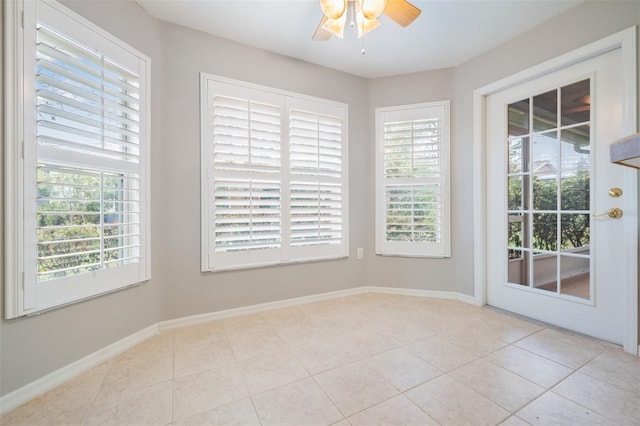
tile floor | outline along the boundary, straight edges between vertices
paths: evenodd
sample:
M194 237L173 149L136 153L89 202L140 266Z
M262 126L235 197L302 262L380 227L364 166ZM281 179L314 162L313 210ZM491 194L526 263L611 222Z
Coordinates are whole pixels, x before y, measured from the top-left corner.
M368 293L177 329L159 335L1 417L1 425L197 425L204 424L227 425L481 425L572 424L640 425L640 359L624 354L619 348L498 312L453 301Z

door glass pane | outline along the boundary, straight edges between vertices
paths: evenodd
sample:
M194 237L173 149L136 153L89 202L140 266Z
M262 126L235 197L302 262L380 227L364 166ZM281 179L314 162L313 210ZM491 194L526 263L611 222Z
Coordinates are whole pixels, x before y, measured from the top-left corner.
M539 174L543 174L548 176L552 176L557 172L559 163L559 150L557 136L557 132L552 132L533 136L533 153L532 172Z
M557 184L555 175L543 174L545 175L535 175L533 179L533 190L534 210L557 210Z
M521 101L508 105L508 132L509 136L519 136L529 134L529 98Z
M509 138L506 142L507 157L508 203L507 226L508 276L509 282L558 294L590 299L589 279L590 267L590 181L591 175L590 80L583 80L508 105L509 122L508 127Z
M558 288L557 281L557 254L538 253L534 252L533 255L534 288L552 292L557 292Z
M508 244L509 248L516 247L516 248L523 247L523 214L513 214L509 215L508 236Z
M564 172L561 176L561 209L565 211L569 210L578 211L586 211L590 209L590 174L588 170L584 171L574 172Z
M588 255L590 239L590 221L589 214L561 214L561 249L564 251L570 251Z
M509 250L508 273L508 279L509 283L522 285L525 286L529 286L529 273L530 257L531 253L524 251L511 249L513 250Z
M528 172L528 137L523 138L517 138L509 141L509 173L517 173Z
M523 210L523 176L512 176L508 178L509 191L508 200L508 210Z
M538 132L556 128L558 120L557 113L557 90L553 90L543 94L533 97L533 132Z
M533 248L538 250L551 251L557 250L557 215L548 213L538 214L533 213Z
M560 293L589 300L590 298L590 260L588 256L582 257L560 256L561 272L561 280Z
M590 121L590 106L591 102L590 95L590 80L588 79L566 86L561 89L561 125L566 126Z
M561 166L563 170L567 170L571 169L578 170L588 170L590 167L590 125L584 125L561 130Z

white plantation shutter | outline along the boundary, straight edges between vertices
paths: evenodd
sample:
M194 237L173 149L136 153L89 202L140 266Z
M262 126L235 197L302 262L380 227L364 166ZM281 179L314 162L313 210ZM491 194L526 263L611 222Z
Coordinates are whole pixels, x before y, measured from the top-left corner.
M24 53L22 57L24 74L19 82L24 88L23 112L24 138L24 187L21 195L24 199L24 232L22 236L24 271L24 290L22 300L16 298L8 316L16 316L69 303L141 282L149 278L148 245L148 159L147 104L148 58L57 3L41 0L24 3Z
M203 229L202 267L204 271L264 266L273 264L341 257L347 255L345 158L346 148L346 106L314 99L304 99L288 93L202 74L202 119Z
M306 246L342 243L343 199L343 122L342 111L337 108L333 109L324 105L307 101L291 100L289 113L290 155L291 242L293 246Z
M449 102L440 102L401 107L381 108L376 110L376 135L377 141L376 160L377 170L376 250L378 254L436 257L449 257L449 203L448 182Z

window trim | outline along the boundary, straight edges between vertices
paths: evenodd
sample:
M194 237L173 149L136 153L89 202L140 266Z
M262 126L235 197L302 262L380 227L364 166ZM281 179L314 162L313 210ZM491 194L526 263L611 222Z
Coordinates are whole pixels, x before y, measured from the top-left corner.
M450 227L451 221L450 198L450 100L385 107L380 107L375 109L375 212L375 251L376 255L389 256L424 258L451 258L451 236ZM444 222L441 229L442 243L438 244L419 242L413 242L389 244L385 239L386 231L386 223L385 194L386 178L384 172L384 114L389 113L409 113L432 108L441 108L443 117L443 132L440 142L441 146L439 150L442 158L440 180L442 199L442 209Z
M150 213L150 84L150 58L54 0L5 2L5 50L4 84L5 156L4 160L5 222L4 229L5 237L5 319L40 313L140 284L151 278ZM92 283L88 290L63 299L42 303L37 301L38 283L26 280L29 275L34 276L28 269L36 264L35 248L28 249L34 237L28 235L26 228L32 222L24 217L36 210L26 205L26 201L36 188L26 188L30 181L35 185L35 169L37 165L37 156L35 148L35 112L29 111L35 108L35 82L29 69L36 59L25 56L36 50L35 41L36 24L40 13L61 15L61 19L74 23L74 28L83 27L81 31L88 31L104 42L108 49L114 48L136 57L140 67L140 160L138 172L140 179L140 260L135 281L115 286L121 268L102 269L90 274L80 274L84 279ZM77 281L79 276L74 276L71 281ZM69 290L68 286L61 291Z
M238 80L200 72L200 83L201 179L201 272L210 272L253 269L274 266L341 259L349 257L349 188L348 127L349 112L347 104ZM305 102L319 103L324 107L343 109L342 136L342 177L341 181L343 202L342 207L342 243L328 247L324 245L301 247L295 247L294 250L303 254L292 258L291 253L291 245L285 246L289 239L289 235L285 235L285 228L290 223L289 206L289 194L281 187L282 223L281 255L266 261L261 260L243 264L217 266L210 261L210 252L212 248L210 219L212 199L210 199L209 178L212 166L209 134L210 118L208 114L208 86L209 82L238 86L239 90L257 90L283 97L283 113L281 117L282 139L286 138L286 143L281 153L281 182L291 182L289 156L283 154L289 146L288 112L285 107L289 105L286 99L291 98ZM237 256L248 256L247 252L238 252ZM332 249L340 246L340 250Z

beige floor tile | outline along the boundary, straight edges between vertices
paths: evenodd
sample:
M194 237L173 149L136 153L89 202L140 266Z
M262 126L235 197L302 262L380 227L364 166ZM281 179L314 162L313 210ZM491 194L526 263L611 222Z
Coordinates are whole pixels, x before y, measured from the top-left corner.
M210 343L208 330L201 327L195 326L190 327L181 328L174 330L174 342L175 348L178 348L184 346L201 345L205 345Z
M358 348L352 342L345 339L335 339L328 335L321 335L313 339L308 340L306 344L294 346L291 350L294 355L303 367L312 375L318 374L362 359L364 356L363 352Z
M122 393L118 399L105 401L97 400L85 421L85 425L89 426L94 425L134 425L138 426L149 425L165 425L171 422L171 403L172 385L171 381L162 383Z
M506 419L510 415L507 411L463 384L446 375L434 379L405 393L405 395L439 423L447 425L495 425Z
M625 353L620 350L609 350L600 355L580 369L580 372L599 379L636 395L640 405L640 358Z
M449 332L449 331L439 334L440 338L465 349L477 356L483 356L508 345L508 342L499 338L503 334L486 327L479 327L474 325L460 330Z
M400 343L404 345L412 343L435 335L442 330L439 326L438 321L421 319L420 321L406 321L396 320L392 322L388 322L382 329L387 333L392 334L396 339Z
M57 403L53 405L47 402L34 400L32 402L22 406L0 417L0 425L23 426L47 426L54 425L79 426L83 424L84 420L88 414L92 404L90 403L82 405L74 403L69 399L65 405Z
M226 345L213 345L208 343L203 345L185 346L177 346L175 352L173 365L174 373L174 377L179 377L209 370L223 368L226 364L235 362L235 358L230 346Z
M349 423L354 426L385 426L389 425L400 426L408 426L413 425L417 426L430 425L437 425L438 423L403 395L398 396L367 409L355 415L348 418Z
M242 376L237 366L229 363L225 368L198 373L175 379L173 393L173 420L181 420L227 404L247 397L248 395Z
M108 369L108 364L104 363L47 392L12 411L0 417L0 424L15 424L32 425L57 423L60 424L81 424L96 396Z
M527 422L514 415L512 415L512 416L505 420L504 422L500 423L500 426L527 426L531 424Z
M411 344L404 347L414 354L428 362L440 370L445 372L452 370L470 362L478 357L472 353L467 349L461 347L444 340L438 337L433 336Z
M270 354L239 361L239 366L250 394L254 395L270 389L294 382L309 376L307 372L297 361L294 357L280 354Z
M625 391L617 387L582 373L578 372L570 376L554 388L553 392L562 396L619 424L638 424L640 419L640 406L638 394Z
M210 425L229 426L233 425L244 426L260 426L260 422L257 415L251 399L248 398L218 407L200 414L188 418L181 421L174 422L172 426L193 426Z
M380 402L390 398L398 393L396 389L388 383L373 370L365 365L363 362L357 362L322 373L314 377L316 381L345 416L349 416L372 406Z
M545 394L522 409L516 415L532 425L565 425L569 426L578 425L610 425L611 421L599 415L592 411L551 392Z
M103 399L113 398L117 399L122 392L132 390L167 381L173 378L173 353L161 353L154 356L147 356L140 359L132 359L111 364L98 393L98 398Z
M574 370L527 351L516 346L511 345L486 356L487 360L520 376L545 388L549 388L573 372Z
M449 375L507 410L513 412L525 405L544 392L544 388L526 380L521 377L485 360L480 359L462 367L449 373Z
M331 426L351 426L351 424L345 419L344 419L330 425Z
M591 344L591 342L578 341L568 338L564 340L554 333L544 333L548 330L543 331L532 335L513 344L517 346L561 364L570 368L577 369L604 351L604 347Z
M399 390L404 391L438 376L444 374L432 365L402 348L400 348L379 354L365 361L366 364Z
M308 378L300 381L267 391L253 397L254 404L261 422L263 426L275 425L273 426L328 425L339 421L344 418L312 378Z
M279 336L269 327L268 331L253 331L245 333L235 334L228 334L229 343L237 360L242 360L261 355L270 355L278 353L288 352L288 348Z
M487 333L493 337L506 342L512 343L541 330L543 327L526 322L503 314L502 316L484 321L475 325L475 327Z
M112 359L112 363L136 361L141 361L146 358L152 358L162 354L172 353L174 349L174 335L173 331L165 331L146 340Z

